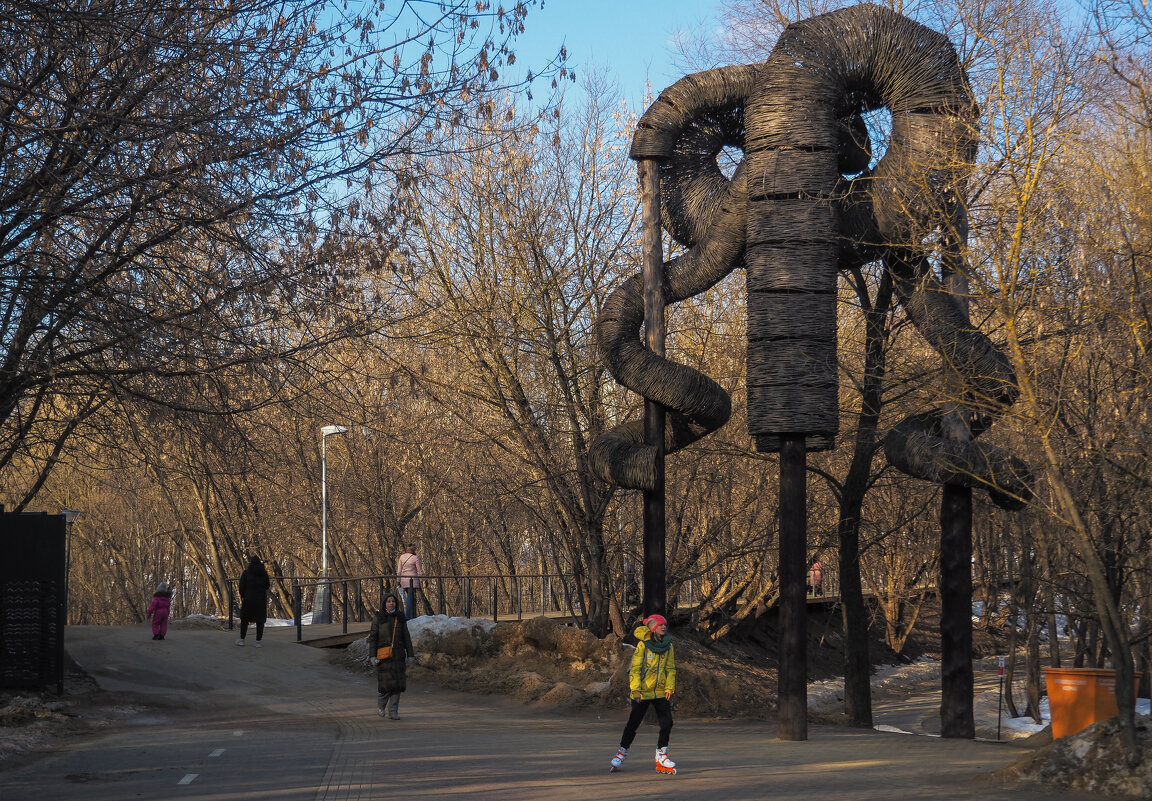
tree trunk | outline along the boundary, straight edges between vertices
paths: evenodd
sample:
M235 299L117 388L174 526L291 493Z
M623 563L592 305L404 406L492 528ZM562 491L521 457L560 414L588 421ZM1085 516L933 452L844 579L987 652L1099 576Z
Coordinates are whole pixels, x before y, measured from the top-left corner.
M1009 606L1008 623L1007 657L1004 680L1004 697L1009 716L1014 718L1021 717L1013 697L1014 676L1018 646L1018 631L1017 622L1019 611L1016 593L1013 591Z
M1059 643L1059 627L1054 609L1050 606L1047 616L1048 639L1049 645L1049 665L1054 668L1058 668L1062 667L1062 662ZM1050 599L1048 603L1053 604L1055 599Z
M1062 667L1059 641L1060 633L1056 616L1056 594L1049 589L1043 593L1049 649L1049 667L1058 668ZM1039 551L1042 560L1041 564L1043 572L1041 584L1051 589L1053 573L1047 547L1040 547Z
M860 414L858 418L852 461L842 487L838 523L840 594L844 640L845 710L849 725L870 729L873 725L870 682L871 666L868 642L869 618L863 595L859 555L859 533L864 499L869 483L873 458L877 449L877 428L882 405L882 393L886 368L886 348L893 287L891 273L884 271L873 302L869 301L866 282L858 272L854 272L856 290L865 311L865 359Z
M626 636L629 631L624 621L624 615L619 604L616 600L616 596L614 594L609 606L609 621L611 630L621 637Z
M1041 696L1041 681L1039 631L1040 627L1037 615L1030 614L1028 620L1027 647L1026 704L1026 714L1032 717L1034 721L1038 723L1042 722L1040 710Z
M596 542L588 549L591 558L588 568L589 587L588 592L588 614L586 623L588 630L596 636L602 638L608 633L610 614L609 584L604 557L603 542Z
M842 625L844 634L845 712L848 718L848 725L871 729L873 725L870 684L871 668L868 641L869 620L863 596L859 565L859 532L858 519L844 520L842 516L840 527L840 544L839 559Z
M1040 611L1036 604L1038 591L1035 573L1037 557L1031 536L1026 523L1021 528L1022 557L1020 575L1020 593L1025 619L1026 657L1026 680L1025 685L1026 707L1025 714L1040 722L1040 686L1039 645Z
M655 449L654 486L643 492L644 566L643 614L667 614L666 585L665 471L664 460L665 409L653 400L646 399L644 406L645 443ZM661 240L659 163L652 159L642 159L638 166L641 191L643 222L644 334L646 347L658 357L665 354L664 306L663 289L663 261Z

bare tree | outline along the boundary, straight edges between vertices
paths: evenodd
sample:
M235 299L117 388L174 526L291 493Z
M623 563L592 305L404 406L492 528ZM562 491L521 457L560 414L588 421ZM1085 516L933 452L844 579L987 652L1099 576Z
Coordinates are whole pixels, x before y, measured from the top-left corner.
M1021 383L1020 417L1024 433L1046 465L1046 489L1037 501L1079 562L1083 584L1091 589L1091 616L1100 627L1116 672L1122 737L1130 755L1136 759L1132 653L1123 593L1135 543L1125 513L1133 506L1129 491L1146 492L1147 466L1127 446L1144 438L1145 402L1137 387L1142 386L1141 325L1132 328L1131 310L1138 307L1140 259L1130 260L1124 232L1132 199L1116 191L1131 181L1111 169L1121 128L1106 112L1107 102L1124 100L1095 67L1096 40L1054 31L1049 19L1032 17L1020 29L1030 48L1002 53L1000 91L991 93L984 108L998 122L987 139L995 167L975 207L982 245L977 286L1004 321L1004 333ZM1103 112L1107 119L1097 131L1087 122Z
M452 140L443 147L454 154L414 165L402 189L409 201L408 259L398 268L415 304L423 307L424 345L437 368L410 374L465 436L485 441L496 457L490 463L496 472L486 481L517 489L545 526L558 534L566 555L566 568L578 575L588 627L599 634L607 631L609 600L604 521L612 491L593 477L586 464L588 432L604 429L608 388L605 370L595 361L589 338L601 291L611 275L632 260L632 221L635 211L630 174L623 158L624 142L600 87L591 87L585 108L561 107L550 126L509 133L499 148L478 140Z
M485 2L407 0L386 13L369 4L352 17L320 0L209 2L153 0L64 2L17 1L0 10L0 265L5 290L0 301L0 458L15 508L25 507L81 419L111 393L197 410L250 408L268 399L229 396L226 387L323 342L355 331L360 316L331 313L351 265L330 264L321 245L325 228L360 212L355 193L401 154L424 153L432 147L425 134L440 125L477 125L493 112L484 96L514 59L511 46L534 2L517 2L508 11ZM38 470L22 488L8 467L19 456Z

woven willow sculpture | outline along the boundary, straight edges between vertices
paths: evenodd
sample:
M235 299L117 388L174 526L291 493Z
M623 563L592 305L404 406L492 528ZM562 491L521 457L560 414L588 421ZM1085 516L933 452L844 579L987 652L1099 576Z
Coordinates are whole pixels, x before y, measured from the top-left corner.
M836 293L837 271L880 259L892 275L899 300L917 329L966 384L973 438L1017 398L1018 388L1010 362L969 322L965 311L934 274L933 262L957 260L966 239L966 214L960 201L975 154L978 111L956 53L946 37L880 6L859 5L789 25L766 63L711 70L686 77L664 91L642 117L632 143L631 157L659 161L663 225L688 251L664 265L664 303L671 304L703 292L741 265L746 266L748 331L748 427L759 451L778 451L781 435L804 434L807 449L830 449L838 429ZM664 359L643 346L638 334L644 321L642 278L636 275L612 293L596 326L597 344L616 380L669 411L664 450L671 454L726 423L731 399L716 382L687 366ZM987 444L944 438L941 409L933 409L899 422L885 439L885 455L901 471L933 482L985 487L1000 506L1016 507L1029 497L1030 475L1024 463ZM642 421L631 421L602 434L591 447L592 468L603 478L629 488L652 489L657 449L645 445ZM870 141L863 114L885 107L891 114L891 136L885 156L869 171ZM718 167L717 156L725 146L743 149L744 158L729 180Z

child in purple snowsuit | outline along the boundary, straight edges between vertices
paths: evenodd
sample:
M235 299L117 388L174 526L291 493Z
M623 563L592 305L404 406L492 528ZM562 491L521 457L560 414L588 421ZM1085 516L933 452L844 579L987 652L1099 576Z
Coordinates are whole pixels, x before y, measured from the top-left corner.
M153 640L163 640L166 634L171 605L171 598L172 594L168 587L167 583L161 583L153 597L146 615L152 622Z

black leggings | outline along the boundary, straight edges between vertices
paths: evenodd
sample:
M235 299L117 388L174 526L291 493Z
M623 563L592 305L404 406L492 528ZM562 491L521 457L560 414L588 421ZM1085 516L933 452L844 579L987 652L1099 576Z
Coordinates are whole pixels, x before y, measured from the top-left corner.
M255 622L256 630L256 640L259 641L262 639L265 622L260 621ZM247 633L249 622L241 619L240 630L240 638L244 639Z
M620 743L623 748L628 749L634 740L637 730L649 706L653 706L659 723L659 731L657 747L662 748L668 746L670 734L673 724L671 702L665 698L639 700L633 699L631 703L631 711L623 732Z

